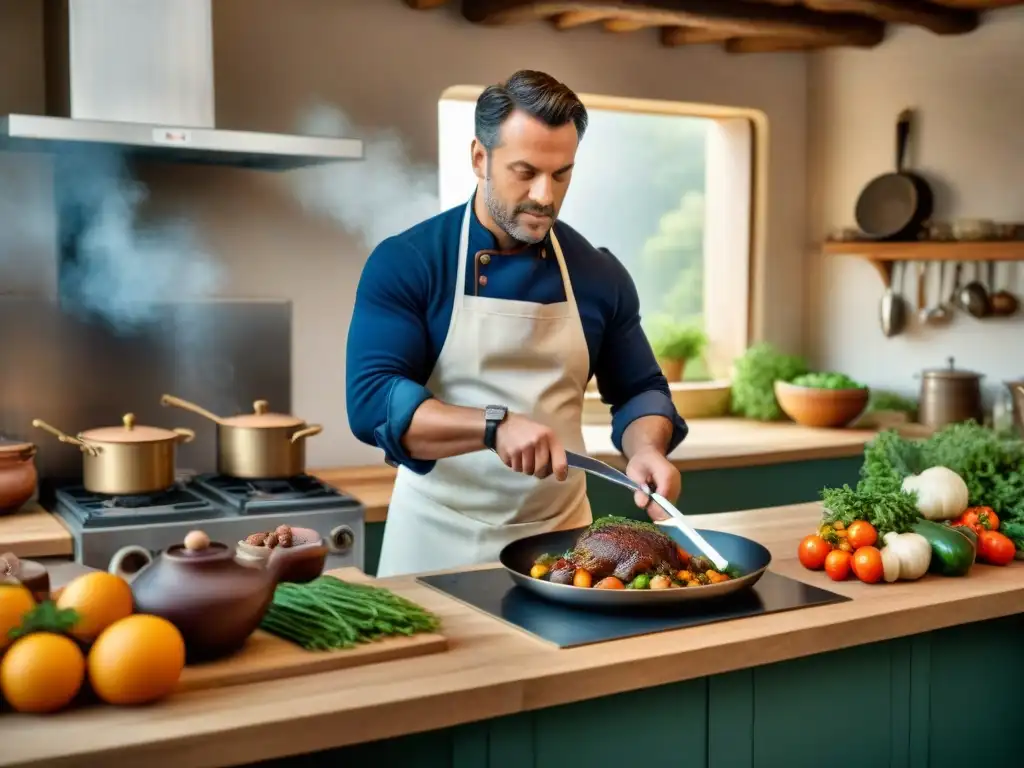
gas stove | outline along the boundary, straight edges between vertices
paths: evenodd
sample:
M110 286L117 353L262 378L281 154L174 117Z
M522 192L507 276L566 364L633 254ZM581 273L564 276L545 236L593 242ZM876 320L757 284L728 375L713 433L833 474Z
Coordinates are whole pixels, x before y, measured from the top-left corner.
M364 508L357 500L309 475L301 475L287 479L251 481L211 474L192 476L184 474L172 489L141 496L108 496L91 493L80 486L71 485L55 488L56 513L69 529L74 539L76 563L106 570L115 553L127 546L140 546L155 555L172 545L180 543L190 530L201 529L213 539L230 545L256 532L271 530L282 524L312 529L320 533L330 548L325 568L364 565Z

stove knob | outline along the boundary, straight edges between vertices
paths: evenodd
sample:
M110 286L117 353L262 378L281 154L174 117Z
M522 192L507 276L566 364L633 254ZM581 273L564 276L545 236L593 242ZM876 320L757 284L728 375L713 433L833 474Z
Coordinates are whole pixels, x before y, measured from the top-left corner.
M334 552L341 554L346 554L353 546L355 539L355 535L353 531L349 526L342 525L333 529L329 535L329 545Z

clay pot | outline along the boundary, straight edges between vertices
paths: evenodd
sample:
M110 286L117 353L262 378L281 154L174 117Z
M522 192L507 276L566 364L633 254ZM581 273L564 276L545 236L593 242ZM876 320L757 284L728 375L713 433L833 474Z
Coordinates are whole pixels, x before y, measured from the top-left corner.
M685 370L686 360L677 360L662 358L658 358L659 365L668 382L677 382L682 381Z
M19 509L32 498L36 491L38 479L37 470L34 461L36 448L32 443L9 441L0 441L0 514L10 513Z
M182 408L214 422L217 426L217 470L219 474L242 479L276 479L293 477L305 473L305 440L322 432L322 426L309 424L295 416L270 412L268 402L260 399L254 403L252 413L221 417L195 404L170 395L162 395L161 405Z
M133 576L120 568L128 558L147 553L139 547L127 547L114 554L109 570L131 580L137 612L161 616L175 625L185 638L187 663L210 661L236 652L259 626L271 603L277 584L282 581L307 582L321 574L328 549L316 531L293 529L298 543L288 548L275 547L263 562L237 559L234 547L210 541L203 531L190 532L182 545L172 546Z
M800 386L777 380L774 384L775 395L781 410L795 422L803 426L827 428L838 428L847 426L863 413L867 406L870 393L868 388L846 389L830 389Z
M13 553L0 554L0 580L12 580L23 585L30 591L37 602L41 602L50 599L50 582L49 575L45 567L37 562L16 557Z

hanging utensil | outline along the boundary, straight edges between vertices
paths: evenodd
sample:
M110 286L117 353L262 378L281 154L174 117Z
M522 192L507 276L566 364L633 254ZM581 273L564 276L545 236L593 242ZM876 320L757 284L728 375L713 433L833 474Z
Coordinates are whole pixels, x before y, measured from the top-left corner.
M1015 314L1019 307L1018 299L1005 287L995 291L995 282L990 287L996 292L991 295L991 310L994 315L1002 317L1006 317ZM1008 270L1011 265L1007 265Z
M961 289L959 295L959 302L964 309L975 318L983 318L989 313L989 307L988 292L985 287L978 279L981 264L975 263L975 278Z
M939 296L937 304L922 311L919 315L920 321L928 325L938 326L947 324L952 319L952 313L947 305L946 295L944 291L945 275L947 271L945 262L939 262L938 266L939 270Z
M883 334L889 338L902 332L906 325L907 307L906 302L898 291L904 274L905 262L896 262L893 267L891 281L882 297L880 305L880 321Z
M595 475L615 484L646 495L671 516L668 520L654 521L660 525L670 525L678 528L708 557L718 570L723 571L728 568L728 561L703 538L687 521L684 515L670 502L662 496L636 483L624 473L597 459L566 450L568 465Z
M320 433L323 428L318 425L309 425L301 419L291 415L271 413L267 401L259 400L254 403L254 413L222 418L195 404L170 395L162 395L161 404L188 410L214 422L217 426L217 466L219 474L244 479L269 479L293 477L305 472L305 440Z
M904 170L905 152L911 128L912 110L906 109L899 113L896 134L896 170L874 178L863 190L857 200L855 210L856 223L869 238L877 240L916 240L924 222L931 216L933 205L933 193L927 182L918 175Z

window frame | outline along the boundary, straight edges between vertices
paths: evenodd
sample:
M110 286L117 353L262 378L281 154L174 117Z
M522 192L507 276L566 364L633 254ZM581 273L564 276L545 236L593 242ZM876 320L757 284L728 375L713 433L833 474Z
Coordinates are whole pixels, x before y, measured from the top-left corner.
M722 250L713 269L705 269L705 327L709 337L709 348L705 358L709 372L716 381L729 380L733 360L742 355L754 340L763 335L765 298L755 287L764 285L763 275L766 259L768 154L769 128L767 115L761 109L583 93L577 93L581 100L590 109L712 119L718 128L709 144L705 191L706 211L705 266L708 262L708 240L717 241ZM485 86L453 85L443 91L437 101L475 101ZM746 191L747 206L736 212L735 194ZM728 219L716 221L716 211L726 207L732 208ZM730 177L718 172L724 162L734 167ZM738 233L730 220L745 220L746 228ZM689 381L672 385L686 388ZM706 383L694 382L694 386L706 386Z

